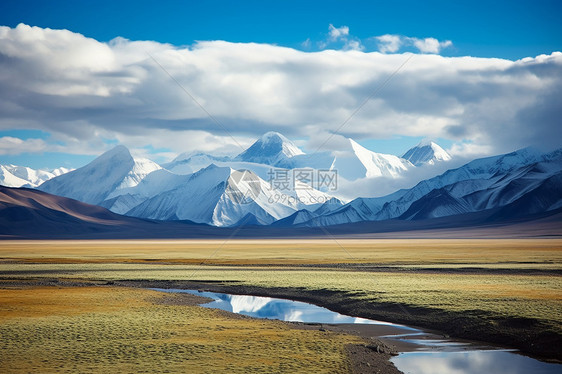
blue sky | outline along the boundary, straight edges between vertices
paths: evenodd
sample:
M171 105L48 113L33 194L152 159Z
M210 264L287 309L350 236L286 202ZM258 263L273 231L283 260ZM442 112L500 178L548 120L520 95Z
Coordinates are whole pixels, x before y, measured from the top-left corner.
M238 42L272 43L302 49L301 43L308 39L315 41L322 40L329 24L337 26L347 25L358 39L367 39L375 35L398 34L419 37L432 37L442 40L453 40L455 47L445 52L446 55L464 55L516 59L560 50L562 41L562 23L559 19L562 9L562 2L554 0L523 1L519 0L501 1L335 1L328 0L318 1L164 1L157 4L153 1L49 1L3 0L0 6L0 24L13 27L22 22L34 26L68 29L102 41L108 41L118 36L134 40L151 40L178 45L188 45L197 40L223 40ZM374 42L370 47L375 50Z
M170 50L188 54L197 44L201 51L234 58L240 58L230 45L200 44L196 42L220 40L242 44L240 49L260 56L278 53L285 62L292 54L279 48L269 51L253 48L249 43L288 47L306 54L290 62L295 65L310 55L310 61L291 70L278 70L279 76L298 72L313 63L328 69L330 63L311 53L329 49L342 52L337 56L352 68L361 64L367 52L382 51L380 36L389 35L398 38L400 46L385 53L398 54L394 64L399 65L403 52L436 53L445 57L471 56L486 58L472 63L480 69L499 69L492 62L494 58L516 60L562 50L562 24L558 18L562 9L559 1L403 1L399 2L357 1L170 1L157 3L146 1L20 1L5 0L0 3L0 24L13 29L20 23L45 29L66 29L77 35L76 48L80 50L80 34L104 44L120 37L133 41L149 40L159 42L154 49L156 58L166 63L165 44L172 44ZM262 132L278 129L292 139L298 139L304 148L313 149L315 144L306 141L326 121L333 122L328 134L347 116L338 112L326 117L302 113L291 114L294 124L279 122L258 111L251 115L240 114L230 118L226 109L210 100L217 92L207 93L187 76L183 77L183 69L170 71L218 117L223 125L206 133L203 126L197 124L209 119L195 112L161 115L133 116L112 103L130 103L131 96L144 102L158 101L158 97L147 98L147 92L171 92L178 97L184 94L157 69L135 59L136 68L126 72L130 65L124 64L112 71L105 69L103 79L109 76L123 78L117 83L104 83L104 87L70 87L76 78L68 78L68 94L63 86L64 82L54 70L34 66L33 61L49 60L48 56L23 55L24 48L30 49L27 39L13 37L0 52L11 56L7 45L20 47L22 66L33 66L19 78L0 82L7 91L32 84L24 80L40 74L40 80L51 80L45 87L57 87L56 96L45 95L44 88L22 89L16 96L25 98L13 105L23 107L22 111L5 114L0 129L0 137L8 144L0 149L0 163L13 163L37 167L80 166L113 144L124 143L138 152L162 161L181 151L189 151L202 142L210 144L203 151L233 152L235 148L228 139L231 133L244 147ZM481 154L509 151L511 147L540 144L553 125L523 139L510 136L503 143L491 139L513 120L494 111L481 118L465 115L470 110L485 110L464 92L468 82L455 75L443 79L451 84L438 90L445 98L456 96L449 107L443 105L428 113L428 103L416 103L415 94L405 103L399 97L407 90L420 89L420 95L432 95L421 88L428 81L410 86L397 80L380 92L390 97L380 104L376 99L347 127L342 135L353 137L365 146L375 151L400 154L426 136L436 139L446 148L464 152L471 146L470 153ZM519 104L517 120L529 122L509 131L526 132L537 119L549 121L557 116L556 105L544 108L550 101L544 93L556 89L545 83ZM341 101L351 94L354 98L345 110L351 112L377 85L377 80L363 87L359 84L342 92ZM140 68L153 75L161 74L159 83L152 82L141 89L124 87L126 78L135 75ZM113 46L117 61L133 59L131 49L138 47L130 42L126 53ZM440 45L437 50L420 49L416 43L431 38ZM434 59L426 55L412 60L412 67L434 63ZM429 133L414 130L406 121L423 117L417 129L426 125ZM504 95L505 102L515 102L508 94L515 88L497 87L497 95ZM388 109L375 127L366 126L369 115L374 117ZM484 128L494 121L499 129L484 134ZM185 148L172 141L186 135ZM534 66L543 60L531 63L532 74L541 77ZM384 131L381 127L396 126L396 132ZM474 94L486 95L486 89L479 87ZM187 99L176 105L183 108L191 104ZM382 77L390 75L388 69L381 67ZM215 78L218 72L203 72ZM89 101L84 98L83 90L91 96ZM240 97L234 93L223 100ZM521 69L502 65L500 69ZM86 63L89 72L97 69ZM337 73L345 74L345 64ZM311 100L311 106L324 104ZM237 104L228 110L233 111L241 106ZM120 126L107 123L114 119ZM258 105L266 107L272 103L265 102ZM157 143L149 139L161 137ZM108 100L117 94L118 100ZM516 80L516 75L505 78Z

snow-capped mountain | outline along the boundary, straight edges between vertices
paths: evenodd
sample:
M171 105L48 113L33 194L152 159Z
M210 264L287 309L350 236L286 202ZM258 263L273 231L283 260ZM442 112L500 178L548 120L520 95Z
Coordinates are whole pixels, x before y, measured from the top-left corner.
M386 178L397 178L405 171L414 167L409 161L394 155L377 153L367 149L351 139L347 139L347 144L343 149L332 152L322 152L306 154L287 138L277 132L267 132L246 150L234 158L224 157L218 157L202 153L191 153L181 154L171 162L162 166L175 174L189 174L195 172L212 164L223 167L230 167L234 169L248 169L259 175L262 179L266 179L272 167L284 169L296 169L309 168L319 170L337 170L338 177L351 181L363 178L381 177ZM435 158L436 163L442 158Z
M338 176L350 181L352 181L362 178L382 177L389 178L397 178L399 175L413 166L410 162L394 155L377 153L367 149L351 139L347 139L346 145L343 149L332 152L323 152L311 154L305 154L297 155L277 164L277 166L291 169L298 168L309 168L318 169L337 170Z
M296 156L304 154L295 144L284 136L277 132L267 132L247 149L235 158L236 161L241 161L277 166Z
M227 156L214 156L209 154L198 152L186 152L177 156L175 159L168 163L162 165L162 167L173 173L185 175L194 173L213 164L228 163L232 159Z
M206 223L218 226L229 226L241 223L250 224L269 224L304 208L316 209L324 202L333 198L304 184L299 185L296 189L282 192L271 188L270 184L251 171L247 170L235 170L229 167L219 167L215 165L210 166L188 176L186 180L174 189L156 195L133 208L126 214L131 216L164 220L188 220L199 223Z
M349 180L353 180L364 177L370 178L375 177L379 177L396 178L403 172L414 166L410 162L394 155L377 153L364 148L352 139L348 139L349 145L348 149L344 151L339 151L334 153L335 159L332 167L337 170L340 175Z
M408 209L401 215L401 219L415 220L440 217L498 208L502 208L497 214L504 215L505 210L511 210L510 218L557 209L562 206L562 157L554 160L547 160L527 165L504 174L499 174L487 180L491 183L485 188L478 188L472 192L464 186L457 188L464 183L458 182L433 191L412 203ZM517 209L513 209L513 205L517 206Z
M52 170L34 169L27 167L8 164L9 165L0 165L0 185L11 187L36 187L48 180L66 173L72 170L62 167Z
M387 196L375 198L357 198L349 202L337 198L336 192L293 177L301 169L320 171L337 171L339 177L351 185L364 178L374 178L368 182L401 177L404 172L424 165L448 161L451 157L434 142L422 142L405 153L404 158L370 151L351 139L347 140L346 147L336 151L306 154L281 134L271 132L264 135L245 151L234 158L197 153L182 154L163 167L147 159L133 158L126 147L118 146L100 156L86 166L66 173L64 169L47 172L9 165L0 165L0 181L13 186L35 186L42 191L107 208L114 212L137 217L162 220L185 220L219 226L234 226L242 224L292 226L324 226L347 223L395 219L402 220L417 220L484 211L490 211L499 216L511 217L520 214L532 214L562 207L562 149L545 154L529 148L503 155L479 159L419 183L412 188L397 191ZM289 177L282 188L277 182L278 175Z
M404 159L410 161L413 165L418 166L426 164L434 164L438 162L447 161L451 160L451 156L442 148L437 144L431 141L422 141L417 145L406 152L402 157Z
M99 205L117 213L146 218L169 220L188 220L220 226L232 225L246 218L248 222L256 224L267 224L287 216L301 209L315 210L334 197L313 188L309 185L298 181L288 189L275 189L261 177L276 169L267 165L238 161L222 162L227 165L231 164L243 167L235 170L229 166L219 166L212 164L192 174L177 174L163 168L150 160L133 158L125 146L119 146L103 154L86 166L51 180L41 185L39 189L46 192L79 200L87 203ZM240 175L241 171L252 180L259 192L254 200L248 202L240 201L244 196L240 189L248 191L248 184L235 178ZM193 156L175 159L174 166L181 166L182 161L193 160ZM259 173L242 168L246 165L252 165Z
M171 190L182 184L187 180L187 176L174 174L164 169L158 169L145 176L138 184L128 187L120 188L110 193L99 205L119 214L125 214L138 205L150 198L157 195Z
M126 147L120 145L103 154L85 166L49 180L39 186L38 189L56 195L72 198L87 203L99 205L109 198L119 195L121 190L136 186L148 175L153 172L162 169L159 165L147 159L141 159L133 158Z
M342 208L344 202L333 195L320 191L318 186L310 185L298 180L289 180L286 188L273 187L271 174L287 175L292 169L337 170L338 177L351 181L362 178L397 178L405 171L416 166L408 161L393 155L381 154L368 150L349 138L346 148L333 152L306 154L280 133L270 132L265 134L246 150L235 158L221 157L200 153L184 153L162 167L150 160L133 158L125 146L118 146L102 155L84 167L51 179L37 187L42 191L102 206L116 213L161 220L187 220L219 226L235 225L241 222L256 224L267 224L294 215L291 219L294 224L313 219L323 219ZM371 200L352 207L361 211L360 215L350 212L352 220L360 220L381 209L379 205L388 200ZM252 199L244 202L246 192L256 192L250 188L252 184L260 192ZM239 179L241 174L251 179L252 183Z
M373 221L391 219L403 219L410 220L440 217L471 212L508 207L512 204L524 204L520 201L536 201L536 207L529 204L517 214L531 213L556 209L562 206L562 184L556 183L562 175L562 149L544 154L532 149L524 149L507 154L475 160L459 168L447 171L441 175L421 182L409 190L401 190L385 197L377 198L358 198L330 213L315 217L301 225L312 226L322 226L363 221Z

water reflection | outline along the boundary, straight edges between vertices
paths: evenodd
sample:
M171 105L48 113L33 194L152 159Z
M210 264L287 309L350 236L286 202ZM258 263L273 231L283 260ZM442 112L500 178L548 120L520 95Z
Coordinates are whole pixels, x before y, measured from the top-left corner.
M561 372L561 365L546 363L506 351L493 350L493 351L436 352L431 353L425 352L421 352L403 353L391 360L397 368L406 374L475 374L490 373L513 374L557 374Z
M232 295L219 293L172 289L168 290L158 289L158 291L195 294L213 299L213 301L202 306L210 308L214 308L258 318L276 319L285 321L332 324L344 323L355 324L373 324L388 325L400 328L392 338L416 344L418 351L403 353L392 359L397 368L407 374L517 374L555 374L562 373L560 365L546 363L505 350L495 350L471 343L454 341L450 339L423 339L418 337L428 335L421 330L385 322L347 316L308 303L274 298L243 295Z
M172 290L159 290L162 291L188 293L206 297L213 299L213 301L202 306L210 308L214 308L258 318L275 319L294 322L319 323L333 324L338 323L361 324L377 324L397 326L412 331L417 330L405 326L397 325L385 322L343 315L315 305L307 303L289 300L275 298L244 295L234 295L210 292L201 292L194 290L182 290L174 289Z

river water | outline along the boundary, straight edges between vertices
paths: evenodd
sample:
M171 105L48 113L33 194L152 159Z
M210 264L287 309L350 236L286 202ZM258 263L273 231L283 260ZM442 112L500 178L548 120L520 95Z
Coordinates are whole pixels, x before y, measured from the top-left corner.
M428 334L421 330L406 326L345 315L308 303L276 298L245 295L235 295L211 292L202 292L195 290L165 289L156 289L157 291L177 293L187 293L214 299L202 307L219 309L252 317L295 322L333 324L366 324L379 325L393 328L393 334L385 337L392 339L399 339L415 346L412 351L402 352L391 360L399 370L407 374L544 374L562 374L562 365L543 362L517 353L513 350L502 349L469 342L442 338L427 339Z

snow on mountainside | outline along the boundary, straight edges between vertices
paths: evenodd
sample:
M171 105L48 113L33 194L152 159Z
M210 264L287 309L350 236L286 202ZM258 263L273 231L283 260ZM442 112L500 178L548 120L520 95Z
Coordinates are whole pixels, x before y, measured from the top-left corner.
M211 154L187 152L179 155L172 161L161 166L173 173L186 175L194 173L214 163L217 164L231 161L230 157L222 156L224 157L209 155Z
M324 152L305 154L293 143L281 134L274 132L270 132L265 134L247 149L235 158L224 157L218 157L202 153L189 153L181 154L171 162L162 166L175 174L190 174L213 164L223 167L230 167L234 169L250 169L264 179L268 179L267 174L272 167L286 169L298 169L307 168L327 170L337 170L339 178L343 178L349 181L365 178L378 177L396 179L405 171L414 167L410 162L394 155L377 153L363 147L352 139L348 139L345 149L332 152Z
M36 187L46 181L55 177L69 172L71 169L61 167L53 170L33 169L28 167L18 166L9 164L7 165L0 165L0 185L11 187Z
M174 174L164 169L159 169L150 173L135 186L118 189L109 194L106 198L100 205L116 213L125 214L132 209L146 200L152 197L178 187L187 180L188 176Z
M413 219L432 218L496 208L509 205L526 196L529 200L540 199L536 196L532 199L527 195L536 193L546 180L550 180L550 191L554 191L552 179L562 172L562 150L544 154L532 149L523 149L509 154L474 160L457 169L449 170L441 175L421 182L409 190L402 190L386 197L378 198L358 198L331 213L314 218L302 225L311 226L330 225L363 221L371 221L391 219ZM545 199L549 201L548 209L555 209L562 204L562 194L559 189L556 196ZM533 211L533 207L526 207L529 212Z
M384 177L395 178L412 166L410 162L393 155L376 153L369 150L363 147L351 139L349 141L350 149L343 152L336 152L335 157L334 168L345 178L351 180L363 177ZM359 174L347 172L350 170L361 170L362 168L366 171Z
M234 160L264 164L275 166L295 156L304 154L296 145L284 136L276 132L268 132L259 139L245 151L238 155Z
M514 210L506 218L548 211L560 207L562 200L562 158L555 160L547 160L521 167L505 174L490 178L490 185L483 189L457 195L452 191L455 185L450 185L438 190L434 190L427 195L411 204L410 208L402 215L402 219L422 219L440 217L469 212L473 212L502 207L508 208L514 204L518 205L518 210ZM437 200L432 195L439 190L446 198L442 196Z
M307 155L281 134L270 132L265 134L246 150L235 158L213 156L201 153L183 153L163 168L150 160L133 158L126 147L118 146L100 156L84 167L51 179L37 187L42 191L105 207L117 213L146 218L169 220L188 220L220 226L234 225L243 221L255 224L268 224L295 214L295 223L312 218L323 219L342 208L345 203L331 195L299 181L289 181L291 188L280 191L271 188L271 174L286 174L290 169L303 168L337 170L338 177L351 181L362 178L397 178L405 171L416 166L408 161L393 155L380 154L367 149L348 138L347 148L333 152L326 152ZM387 200L382 198L377 200L367 200L349 205L345 212L350 220L365 220L380 210ZM247 203L239 201L239 186L232 178L240 174L239 170L247 170L261 191L255 199ZM12 183L21 183L14 175Z
M0 182L10 186L35 186L42 191L107 208L114 212L144 218L164 220L185 220L219 226L234 226L240 224L296 226L324 226L356 222L394 219L416 220L492 210L498 215L508 217L518 214L542 212L562 207L562 149L545 154L529 148L503 155L478 159L417 184L412 188L377 198L357 198L349 202L337 198L337 191L321 192L329 188L313 182L309 185L295 178L298 169L311 168L317 171L337 171L338 177L353 186L354 181L370 178L375 181L399 178L406 172L420 166L448 161L451 157L434 142L422 142L404 154L404 158L370 151L351 139L347 139L346 146L338 151L306 154L280 133L271 132L265 134L236 158L214 156L201 153L181 154L163 168L150 160L133 158L126 147L118 146L100 156L84 167L68 172L62 169L49 172L10 165L0 165ZM286 188L280 188L276 176L288 176Z
M162 166L175 174L189 174L195 172L212 164L235 169L250 169L263 179L267 179L268 167L273 167L287 169L296 169L307 168L327 170L337 170L338 177L350 181L365 178L397 178L406 171L415 166L409 161L394 155L377 153L367 149L351 139L347 139L346 147L337 151L306 154L287 138L277 132L270 132L265 134L247 149L235 158L224 157L218 157L202 153L189 153L181 154L171 162ZM451 159L449 155L434 142L428 147L430 155L427 162L431 164Z
M305 154L289 140L281 134L274 132L270 132L265 134L248 149L235 158L235 160L262 164L288 169L305 168L337 170L339 176L349 180L354 180L366 177L382 177L395 178L412 166L410 162L394 155L376 153L365 148L350 138L345 149L333 152L323 152L311 154Z
M137 159L133 158L126 147L120 145L103 154L85 166L47 181L37 188L43 191L60 196L72 198L84 202L98 205L113 194L118 194L119 190L124 189L138 185L148 174L161 168L158 164L146 159Z
M278 166L292 169L295 168L307 168L337 170L339 176L349 181L353 181L362 178L380 177L393 178L397 178L402 173L413 166L410 162L394 155L377 153L369 150L363 147L352 139L347 139L346 147L342 150L331 152L325 152L310 154L297 155L278 164Z
M300 209L314 210L333 197L298 181L287 190L280 191L272 190L270 184L264 180L272 170L279 170L267 165L239 161L221 162L227 165L219 167L213 164L192 174L177 174L163 168L149 160L133 158L125 147L119 146L102 155L87 165L70 173L55 178L38 187L43 191L93 204L99 205L117 213L148 218L171 220L187 219L202 223L208 223L219 226L231 225L248 216L251 222L258 224L267 224L291 214ZM253 166L257 173L251 172L258 182L262 194L257 197L256 201L246 205L236 200L231 181L232 174L248 165ZM187 160L193 161L193 155L176 158L176 166Z
M129 211L127 215L152 219L171 220L188 220L200 223L207 223L217 226L228 226L251 220L251 224L268 224L285 217L300 209L308 207L316 208L320 205L315 202L328 200L332 197L302 184L298 190L280 192L272 189L270 184L251 171L238 171L228 167L219 167L214 164L187 177L185 181L172 190L159 194L145 201Z
M451 156L447 152L434 142L430 141L422 141L417 145L406 152L401 158L408 160L415 166L420 166L426 164L434 164L438 162L451 160Z

